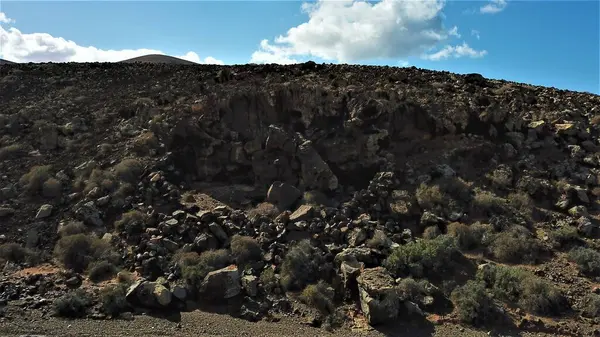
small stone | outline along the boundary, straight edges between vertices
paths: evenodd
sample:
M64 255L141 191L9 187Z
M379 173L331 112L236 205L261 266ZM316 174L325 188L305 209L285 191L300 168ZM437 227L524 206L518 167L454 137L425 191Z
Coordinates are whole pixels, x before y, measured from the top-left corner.
M247 275L241 278L241 280L242 286L248 295L248 296L253 297L257 296L258 292L258 278L255 276L251 275Z
M45 218L51 215L53 208L53 206L48 204L45 204L40 207L36 215L36 219L40 219Z
M289 217L289 221L293 222L300 221L305 221L309 220L313 212L314 206L308 205L302 205L295 210Z
M15 210L11 208L5 207L0 207L0 218L3 217L7 217L13 215L15 212Z

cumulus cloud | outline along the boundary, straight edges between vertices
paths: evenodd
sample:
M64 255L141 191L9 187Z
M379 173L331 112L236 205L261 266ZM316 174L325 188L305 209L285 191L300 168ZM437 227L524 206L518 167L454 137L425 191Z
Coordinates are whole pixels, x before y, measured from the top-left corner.
M480 13L485 14L494 14L502 11L506 8L507 4L507 0L490 0L490 2L484 6L480 7Z
M327 61L352 62L385 58L401 59L422 54L442 42L454 37L458 37L458 26L448 30L444 28L442 10L445 0L430 0L410 1L384 0L374 3L356 0L341 0L335 1L319 0L316 2L302 5L302 9L308 16L308 21L289 29L285 35L280 35L271 42L267 40L261 41L259 49L252 54L251 62L260 63L269 63L273 62L294 63L298 57L316 57Z
M8 23L13 23L16 21L6 16L6 14L4 12L0 12L0 23L5 23L10 24Z
M160 50L150 49L131 49L109 50L101 49L91 46L80 46L76 42L60 37L55 37L46 33L23 33L15 27L9 27L6 29L0 25L0 58L15 62L114 62L150 54L166 54ZM215 64L223 64L223 62L212 57L208 57L201 59L197 53L191 51L176 57L198 63ZM0 15L0 18L6 18L6 15Z
M474 58L479 58L485 56L488 52L485 50L479 51L475 50L469 46L465 41L463 44L454 46L448 45L436 52L431 54L423 55L422 58L433 61L438 61L447 59L452 57L455 58L465 57Z

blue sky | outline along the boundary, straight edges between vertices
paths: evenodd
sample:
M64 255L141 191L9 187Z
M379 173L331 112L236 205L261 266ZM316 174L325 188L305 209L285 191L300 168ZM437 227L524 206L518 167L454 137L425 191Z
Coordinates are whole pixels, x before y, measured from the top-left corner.
M282 63L301 62L311 59L317 62L409 66L463 73L476 72L490 77L600 94L600 1L510 1L502 0L468 1L413 0L403 1L384 0L380 2L324 1L303 3L299 1L79 1L47 1L41 2L0 0L0 58L16 61L116 61L149 53L162 53L182 57L200 63L223 63L228 64L277 62Z

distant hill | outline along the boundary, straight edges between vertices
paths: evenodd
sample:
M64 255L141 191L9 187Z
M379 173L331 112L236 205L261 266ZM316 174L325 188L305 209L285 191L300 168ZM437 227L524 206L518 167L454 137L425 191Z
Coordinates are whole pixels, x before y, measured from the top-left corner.
M11 61L0 59L0 65L7 64L14 64L16 63Z
M139 63L137 62L145 63L149 63L160 64L158 63L167 64L176 64L191 65L198 64L193 62L185 60L170 56L158 54L150 54L152 55L147 55L133 58L121 61L118 63Z

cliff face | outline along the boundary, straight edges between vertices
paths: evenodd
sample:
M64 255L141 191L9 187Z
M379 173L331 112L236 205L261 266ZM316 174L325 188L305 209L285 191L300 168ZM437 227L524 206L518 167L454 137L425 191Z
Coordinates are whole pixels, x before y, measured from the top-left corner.
M104 236L122 258L114 263L148 280L135 285L141 289L151 288L158 298L138 298L134 287L127 299L157 309L169 305L176 281L185 278L185 264L172 262L183 253L200 253L221 248L234 255L233 235L252 236L262 259L247 276L257 277L270 265L285 291L321 280L341 286L333 292L359 292L362 310L370 322L394 318L400 303L429 311L424 299L409 301L388 291L398 277L424 277L439 284L440 263L422 263L416 272L415 261L402 265L397 254L412 243L445 245L456 238L459 250L477 249L488 259L504 262L523 255L523 262L554 266L560 259L542 263L540 256L555 256L552 235L557 227L571 229L585 241L597 236L600 159L598 152L600 96L486 79L476 74L463 75L406 68L319 65L308 63L292 66L199 66L152 64L53 64L0 66L0 213L4 242L13 241L40 252L50 252L70 221L83 222L86 235ZM223 282L230 284L224 293L255 292L242 287L248 279L239 280L238 272L219 262L201 270L212 271L188 292L201 297L203 291ZM291 280L288 257L302 255L322 264L304 270L310 277ZM533 245L507 253L497 247L510 238ZM444 250L423 247L445 264L452 265ZM304 238L312 239L308 246L288 255L290 245ZM54 249L55 259L41 259L70 269ZM379 296L387 299L384 309L369 304ZM468 246L459 234L467 228L473 232ZM582 300L579 293L567 298L568 307ZM588 278L574 277L582 289L590 285ZM369 269L356 289L356 278L362 268ZM167 276L171 286L149 282Z

